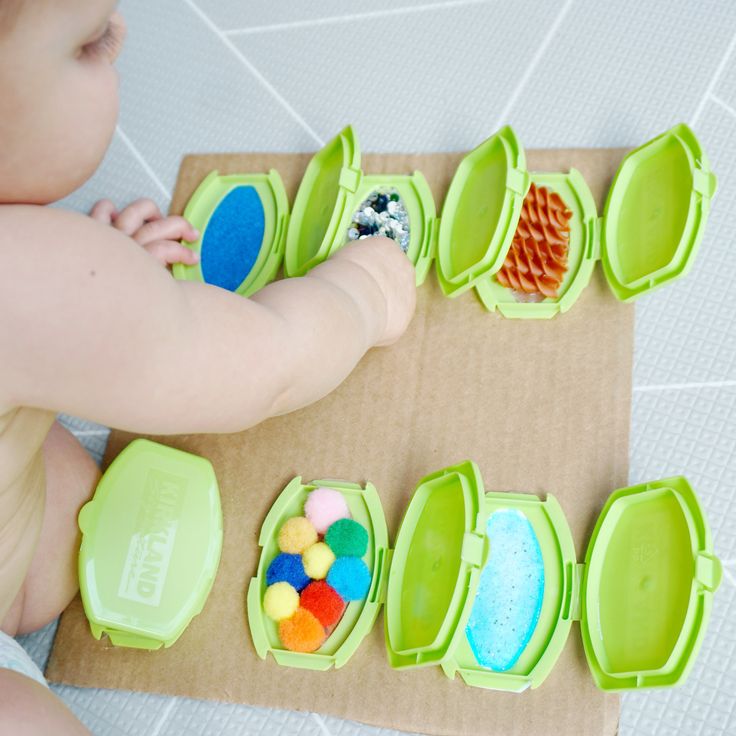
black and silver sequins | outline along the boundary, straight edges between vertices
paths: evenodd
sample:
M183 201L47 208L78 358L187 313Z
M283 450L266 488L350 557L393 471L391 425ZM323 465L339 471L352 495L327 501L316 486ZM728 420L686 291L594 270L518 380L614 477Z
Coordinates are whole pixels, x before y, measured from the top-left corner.
M347 234L350 241L377 235L389 237L396 242L404 253L408 252L410 240L409 216L405 206L397 190L393 188L383 188L371 192L361 204L354 214Z

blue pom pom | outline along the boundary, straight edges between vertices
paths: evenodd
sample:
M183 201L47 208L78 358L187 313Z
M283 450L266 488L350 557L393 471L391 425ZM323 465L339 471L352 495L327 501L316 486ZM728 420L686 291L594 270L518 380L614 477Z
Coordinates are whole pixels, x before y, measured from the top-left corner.
M281 553L273 559L268 568L266 575L266 581L268 586L278 582L286 582L293 586L298 592L307 586L310 580L304 569L301 555Z
M260 197L253 186L238 186L230 191L222 200L208 222L202 241L200 256L201 269L205 282L234 292L250 273L257 260L262 244L265 228L265 213Z
M345 601L355 601L364 599L367 595L371 584L371 573L363 560L355 557L338 557L331 567L327 577L327 581Z

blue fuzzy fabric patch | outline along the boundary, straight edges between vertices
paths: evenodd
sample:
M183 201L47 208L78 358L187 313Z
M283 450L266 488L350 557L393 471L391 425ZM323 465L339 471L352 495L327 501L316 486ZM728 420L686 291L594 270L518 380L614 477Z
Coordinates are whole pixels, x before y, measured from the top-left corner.
M538 539L528 519L518 510L505 509L494 512L488 520L486 530L490 545L490 557L482 572L470 618L466 628L466 636L477 662L482 666L500 672L509 670L517 661L529 642L538 621L544 596L544 566Z
M234 292L250 273L254 266L261 248L265 229L265 214L262 202L255 188L251 186L240 186L231 190L222 200L209 220L203 237L200 254L201 269L205 282Z
M297 554L291 554L281 553L272 560L267 570L266 581L268 586L280 582L286 582L293 586L298 592L307 586L311 579L305 572L302 560L301 555Z
M364 561L356 557L338 557L333 563L328 573L327 582L346 602L364 599L368 593L371 581L371 574Z

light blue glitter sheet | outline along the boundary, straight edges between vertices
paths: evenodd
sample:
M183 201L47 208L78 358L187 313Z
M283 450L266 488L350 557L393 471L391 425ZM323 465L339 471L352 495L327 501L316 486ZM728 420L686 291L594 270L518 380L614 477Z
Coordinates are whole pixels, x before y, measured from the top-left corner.
M490 557L481 575L470 618L466 628L466 636L477 662L482 666L500 672L509 670L518 660L531 638L540 615L544 593L544 569L541 551L536 535L527 518L519 510L505 509L494 512L488 519L486 531L490 544Z

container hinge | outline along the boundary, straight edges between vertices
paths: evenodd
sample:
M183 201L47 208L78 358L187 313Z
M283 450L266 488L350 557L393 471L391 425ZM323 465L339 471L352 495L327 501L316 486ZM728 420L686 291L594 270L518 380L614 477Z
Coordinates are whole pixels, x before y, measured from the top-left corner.
M574 565L573 572L573 578L571 614L572 621L580 621L582 614L582 581L584 576L585 566L582 562Z
M603 217L592 217L586 222L588 246L586 256L589 260L598 260L601 256L601 240Z
M517 194L524 196L526 195L529 183L529 178L527 172L516 169L511 169L508 171L507 182L507 188Z
M385 604L387 591L389 574L393 552L393 550L384 548L380 548L378 551L377 568L374 572L374 586L373 590L369 592L368 601L380 604Z
M468 564L474 567L481 567L485 562L487 547L486 542L487 538L485 534L481 535L473 532L466 532L463 539L461 554L461 559Z
M700 163L698 162L693 172L693 189L704 197L709 199L714 196L717 188L717 179L714 173L702 169Z
M348 167L343 167L340 174L339 182L339 186L350 192L355 192L359 186L361 178L361 171L358 169L352 169Z
M720 560L713 555L703 552L699 552L696 557L695 564L695 578L708 592L715 592L720 585L722 574L722 568Z

